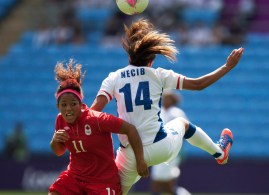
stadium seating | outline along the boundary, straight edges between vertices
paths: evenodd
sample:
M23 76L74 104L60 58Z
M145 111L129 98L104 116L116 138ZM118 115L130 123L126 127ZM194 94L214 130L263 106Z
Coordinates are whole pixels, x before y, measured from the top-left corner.
M191 25L193 25L198 22L202 22L207 25L209 26L213 26L215 22L219 19L219 11L215 10L206 9L194 8L187 8L183 10L182 13L179 13L182 15L182 19L187 23Z
M50 152L49 143L54 131L54 124L57 113L54 95L58 83L54 79L54 66L59 61L68 62L69 58L74 58L78 63L82 63L87 73L84 83L85 103L91 104L103 80L110 72L128 64L128 59L122 48L102 48L98 41L94 42L93 40L99 40L104 26L100 26L91 33L91 45L85 44L80 46L64 45L59 46L55 45L36 48L31 45L35 33L30 31L23 34L19 42L12 47L8 53L0 59L0 70L1 74L0 81L0 140L12 131L14 123L21 120L24 124L30 148L33 153ZM205 90L197 92L191 91L182 91L183 100L182 106L191 121L204 129L214 140L218 140L221 129L228 127L233 130L235 141L231 154L237 157L269 157L269 152L264 149L269 148L269 134L266 129L269 125L268 115L269 111L269 92L268 88L269 82L268 78L269 72L268 64L269 42L269 36L250 34L245 45L245 53L239 65L225 77ZM228 46L220 46L205 48L197 48L185 46L181 48L177 63L171 64L163 57L156 57L155 67L159 66L164 68L171 69L190 77L197 77L212 71L221 65L225 63L227 56L234 47ZM110 15L108 11L90 13L83 9L78 15L87 23L91 17L103 21ZM207 154L185 143L184 150L188 156L206 156ZM115 100L104 110L109 113L116 114ZM115 149L119 145L115 135ZM0 151L5 146L0 142Z
M93 48L86 45L81 47L63 46L54 46L38 49L30 48L26 50L18 44L11 49L9 54L2 58L0 64L0 70L3 74L0 79L0 90L2 94L0 98L1 114L0 120L1 126L1 137L9 133L16 121L24 121L30 147L33 152L49 152L49 142L54 130L54 122L57 111L55 105L54 95L57 85L54 79L53 69L57 61L67 61L71 56L78 62L82 63L87 71L87 76L84 83L85 101L89 105L94 98L103 78L107 76L109 72L117 69L127 63L126 55L122 49L113 49ZM182 91L183 99L182 107L186 112L191 121L205 129L214 140L218 139L222 128L228 127L233 130L235 138L235 144L231 155L247 157L251 155L269 157L269 153L263 149L269 146L266 140L269 138L266 128L269 124L268 116L269 106L268 100L269 93L265 86L269 85L268 77L269 69L266 65L268 57L264 53L268 52L269 47L260 48L263 52L255 53L256 48L251 48L251 43L247 43L244 56L240 64L225 77L209 88L199 92ZM213 70L225 62L227 54L234 48L220 47L204 50L196 50L189 48L182 48L177 64L171 64L162 57L156 59L155 64L168 69L172 69L185 75L192 77L199 76ZM206 154L189 145L185 144L188 155L202 156ZM106 108L106 112L116 114L115 104L111 104Z

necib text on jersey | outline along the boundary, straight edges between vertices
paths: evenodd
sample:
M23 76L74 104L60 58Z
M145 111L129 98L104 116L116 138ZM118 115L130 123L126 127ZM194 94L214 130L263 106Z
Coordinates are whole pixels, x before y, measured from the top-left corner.
M121 72L121 78L133 77L135 76L144 75L145 73L145 69L143 68L136 68L138 69L134 69L126 70Z

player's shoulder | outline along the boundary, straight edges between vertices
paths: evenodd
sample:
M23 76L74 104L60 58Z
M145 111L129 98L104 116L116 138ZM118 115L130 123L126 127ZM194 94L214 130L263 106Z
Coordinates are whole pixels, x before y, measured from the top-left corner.
M112 71L111 72L110 71L109 76L114 76L127 69L129 69L129 66L125 66L125 67L117 69L118 70Z
M65 126L67 125L67 124L61 113L58 113L57 117L56 118L56 125L55 123L56 127L56 128L60 128L60 129Z
M120 73L122 70L123 69L120 69L110 72L109 73L105 80L107 81L105 82L112 83L117 80L118 76L119 78Z
M103 112L90 109L88 111L87 118L88 116L88 120L89 118L99 120L103 120L110 117L112 115L104 112Z
M169 75L169 74L174 73L174 71L170 69L166 69L161 67L157 67L155 70L158 74Z
M92 118L96 118L100 117L101 114L102 116L102 112L90 109L88 109L87 112L88 112L87 116Z
M63 121L64 119L61 113L58 113L56 117L56 121Z
M167 69L160 67L155 68L156 71L167 71Z
M101 112L100 112L93 110L90 108L84 103L82 104L81 115L80 115L78 120L81 121L95 121L94 118L98 118Z

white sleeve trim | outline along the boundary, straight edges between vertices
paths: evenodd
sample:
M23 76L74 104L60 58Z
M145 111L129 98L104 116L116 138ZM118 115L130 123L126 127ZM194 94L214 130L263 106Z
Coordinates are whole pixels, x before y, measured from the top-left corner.
M180 83L179 90L182 90L183 86L183 82L185 78L185 76L180 76L180 81L179 85Z
M100 90L97 95L97 96L102 95L104 95L107 99L109 103L111 100L111 98L107 92Z

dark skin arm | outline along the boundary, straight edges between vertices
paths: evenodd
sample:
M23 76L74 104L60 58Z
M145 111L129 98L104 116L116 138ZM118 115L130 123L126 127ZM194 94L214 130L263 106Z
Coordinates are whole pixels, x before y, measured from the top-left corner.
M244 48L240 48L238 49L234 49L228 57L225 64L214 71L210 73L205 75L198 78L190 78L186 77L184 80L183 85L183 89L190 90L201 90L209 86L217 81L221 78L236 66L241 58L243 54L244 50Z
M55 132L50 143L51 148L56 155L59 156L63 155L65 153L66 149L65 144L64 146L64 142L65 142L69 139L69 135L64 131L66 130L57 130L59 131Z
M98 96L97 96L90 108L91 109L98 111L102 111L108 102L108 101L105 95L100 95Z
M149 176L149 172L147 164L145 161L144 156L144 154L142 142L137 130L134 125L131 124L125 121L124 120L119 130L119 134L126 134L128 138L130 144L134 152L137 164L137 171L139 175L143 177L147 177Z
M142 142L137 130L134 125L131 124L125 121L124 120L120 129L119 134L126 134L128 138L130 144L134 152L136 158L137 166L137 171L139 175L143 177L147 177L149 176L149 172L148 167L144 159L144 155ZM93 103L91 107L91 109L98 111L102 111L108 102L107 98L103 95L98 95L100 96L97 96Z
M183 84L183 89L188 90L201 90L211 85L217 81L225 75L237 65L243 54L244 50L244 48L240 48L238 49L234 49L228 57L225 64L214 71L210 73L200 77L196 78L191 78L185 77ZM103 95L98 95L100 96L97 96L93 103L91 107L91 109L99 111L102 111L108 102L107 98Z

